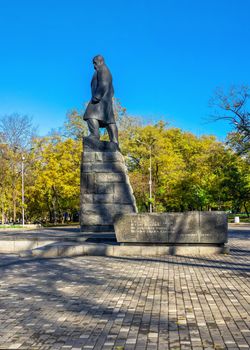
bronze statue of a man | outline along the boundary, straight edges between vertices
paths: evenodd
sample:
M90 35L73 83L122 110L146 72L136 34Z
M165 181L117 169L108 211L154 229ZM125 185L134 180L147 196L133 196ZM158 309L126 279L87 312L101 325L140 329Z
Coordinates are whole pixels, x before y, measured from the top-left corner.
M88 124L89 131L90 133L89 137L100 138L99 129L101 127L105 127L108 132L110 141L118 144L118 130L115 121L113 107L113 103L112 99L114 94L114 90L112 82L112 76L101 55L98 55L93 58L93 63L95 71L91 83L91 88L92 96L91 100L88 105L84 114L83 118Z

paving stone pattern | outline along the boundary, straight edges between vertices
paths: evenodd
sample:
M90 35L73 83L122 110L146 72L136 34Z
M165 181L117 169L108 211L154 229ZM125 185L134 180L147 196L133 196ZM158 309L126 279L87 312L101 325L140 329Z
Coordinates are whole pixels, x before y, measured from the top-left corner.
M250 242L247 238L250 234L249 230L231 232L229 243L232 249L231 255L198 256L184 257L171 256L151 259L133 258L82 257L61 259L25 260L12 255L0 255L0 349L64 350L97 349L110 350L197 349L250 349L249 312L249 264Z

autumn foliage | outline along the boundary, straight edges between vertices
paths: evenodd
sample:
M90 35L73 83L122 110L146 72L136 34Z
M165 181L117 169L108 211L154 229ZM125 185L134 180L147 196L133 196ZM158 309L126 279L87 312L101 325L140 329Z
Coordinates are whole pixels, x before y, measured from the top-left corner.
M170 126L161 121L154 125L143 125L138 119L126 116L126 110L118 105L117 112L117 117L120 134L120 146L128 168L130 179L135 195L139 211L149 211L149 185L150 147L152 155L152 203L154 212L197 210L228 210L238 212L242 210L248 213L250 200L250 176L248 160L217 140L215 136L206 135L198 137L191 133ZM13 147L8 141L0 143L0 221L5 222L21 219L21 187L20 164L21 156L25 156L25 211L26 221L33 222L58 222L77 221L79 212L80 174L80 163L82 148L82 136L86 134L86 128L82 121L80 113L73 111L68 117L62 129L58 132L45 137L31 137L29 147ZM107 137L104 132L103 138Z

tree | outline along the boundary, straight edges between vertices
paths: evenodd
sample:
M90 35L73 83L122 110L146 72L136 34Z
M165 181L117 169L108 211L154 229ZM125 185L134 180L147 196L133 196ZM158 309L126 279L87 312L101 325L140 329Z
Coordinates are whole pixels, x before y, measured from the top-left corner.
M1 140L6 146L3 157L7 160L9 172L9 179L11 182L8 192L12 194L12 211L9 209L10 214L9 215L15 223L17 217L17 213L20 208L21 210L21 197L20 195L21 191L20 187L21 183L21 161L22 157L26 154L31 146L33 138L35 134L35 129L32 123L32 119L26 115L22 115L16 113L8 115L2 116L0 119L0 136Z
M9 158L9 152L8 145L6 144L0 143L0 170L1 168L0 175L0 202L1 222L4 224L7 220L7 213L10 207L11 199L10 193L11 185L11 174L9 164L8 162Z
M224 177L222 178L221 189L221 194L229 200L231 201L231 208L234 213L240 213L243 209L246 213L249 218L250 193L250 177L249 164L243 159L232 154L228 162L224 164Z
M30 146L32 139L35 135L36 130L33 126L32 122L32 118L26 115L22 115L16 113L8 115L5 115L0 118L0 131L2 140L8 144L10 148L15 149L21 149L22 151L26 149Z
M116 98L113 98L113 105L116 123L119 130L119 134L122 134L127 131L127 132L133 128L134 128L141 125L141 122L139 118L128 115L127 110L126 108L121 105L120 99Z
M226 147L224 143L218 142L214 136L207 136L197 137L191 133L172 127L162 121L152 125L142 125L139 119L128 116L125 108L121 106L119 100L114 100L116 119L120 129L120 147L125 158L139 211L148 211L150 203L149 196L149 182L150 148L152 152L152 171L153 211L159 212L172 211L201 210L228 210L249 212L250 196L250 178L249 163L246 156L239 156L231 147ZM64 130L58 133L54 132L49 136L28 140L29 132L23 139L29 147L18 137L16 142L14 137L6 136L5 128L0 128L0 213L3 221L21 216L21 156L25 155L25 205L26 219L33 221L39 221L64 222L65 215L73 216L79 212L80 175L80 162L82 147L82 137L87 129L80 112L74 111L68 116ZM22 149L17 147L16 144L23 145ZM104 139L108 135L101 135Z
M74 210L78 211L79 207L80 179L80 164L81 150L82 146L80 140L64 139L60 136L52 136L35 140L33 154L34 161L27 174L29 181L26 187L26 202L28 206L28 214L32 219L49 221L52 222L63 221L65 212L72 214Z
M213 136L203 136L199 138L192 134L176 128L170 128L161 121L155 125L141 126L132 129L121 142L122 152L125 156L139 211L148 211L149 203L149 156L150 150L148 145L152 144L153 203L153 211L175 211L198 210L225 210L234 208L237 200L238 206L246 210L249 203L249 177L245 176L250 167L245 160L227 148ZM237 169L233 172L228 170L233 168Z
M233 129L228 135L228 143L238 154L250 156L250 111L249 107L250 95L250 88L247 86L232 86L228 92L224 92L223 89L217 89L214 96L210 101L210 106L214 108L214 113L212 116L212 120L216 121L221 120L226 120L232 125Z
M86 137L88 133L87 123L83 120L83 112L80 112L75 109L68 113L66 117L66 121L64 123L64 128L65 130L64 135L69 138L72 138L78 140L82 139L85 135Z

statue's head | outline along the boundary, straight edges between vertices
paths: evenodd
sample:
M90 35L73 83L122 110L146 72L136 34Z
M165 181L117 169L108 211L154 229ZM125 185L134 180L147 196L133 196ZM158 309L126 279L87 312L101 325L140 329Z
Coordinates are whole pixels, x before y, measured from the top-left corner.
M93 60L94 69L97 70L104 64L104 60L103 56L99 55L98 55L94 57Z

